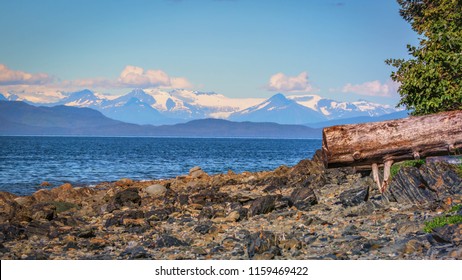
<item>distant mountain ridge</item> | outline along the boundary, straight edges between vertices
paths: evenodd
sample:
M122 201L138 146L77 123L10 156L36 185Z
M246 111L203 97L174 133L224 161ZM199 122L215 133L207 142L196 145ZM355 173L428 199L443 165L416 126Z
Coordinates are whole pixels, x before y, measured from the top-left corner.
M159 89L151 89L147 90L135 89L128 93L119 97L98 94L87 89L71 93L57 102L48 104L28 102L33 105L44 105L48 106L63 105L78 107L87 107L100 111L107 117L125 122L139 124L151 124L156 125L182 123L188 121L197 119L214 118L226 119L234 121L250 121L259 122L266 121L284 124L304 124L317 123L330 120L360 117L380 116L398 111L390 106L365 101L347 102L340 102L315 95L294 95L286 96L280 93L274 95L266 100L259 98L230 98L214 92L202 92L180 89L167 91ZM5 98L11 100L22 100L19 96L11 94Z
M111 119L105 116L100 112L90 108L81 108L59 105L51 107L42 106L38 107L19 101L0 101L0 135L75 135L98 136L149 136L172 137L238 137L261 138L321 138L321 130L299 125L284 125L273 123L235 122L218 119L210 119L196 120L181 124L156 126L131 124Z
M235 121L245 121L264 122L262 121L274 122L282 124L299 124L315 122L326 120L325 116L321 113L310 108L304 106L291 99L287 99L284 95L279 93L273 96L267 100L259 104L238 112L231 114L229 119Z
M322 128L336 125L357 124L369 122L377 122L398 119L405 118L409 116L409 111L404 110L396 112L377 116L363 116L350 118L340 119L331 120L317 123L307 123L304 125L314 128Z

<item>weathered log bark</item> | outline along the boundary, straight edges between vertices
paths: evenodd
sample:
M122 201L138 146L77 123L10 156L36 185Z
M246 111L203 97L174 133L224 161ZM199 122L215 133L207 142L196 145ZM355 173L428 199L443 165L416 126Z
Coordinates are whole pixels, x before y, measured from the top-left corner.
M386 186L388 178L389 168L393 162L397 162L405 160L423 158L431 156L447 155L462 151L462 111L452 111L437 114L407 118L389 121L351 125L343 125L324 128L323 133L323 160L326 168L349 166L356 166L362 169L366 166L370 166L376 176L379 164L384 164L385 170L384 182L381 187L382 191ZM376 181L380 180L374 175Z
M324 128L323 133L323 159L326 167L358 166L371 165L375 163L383 163L387 160L400 161L418 158L424 158L428 156L448 155L462 148L462 111L452 111L437 114L407 118L389 121L351 125L343 125Z

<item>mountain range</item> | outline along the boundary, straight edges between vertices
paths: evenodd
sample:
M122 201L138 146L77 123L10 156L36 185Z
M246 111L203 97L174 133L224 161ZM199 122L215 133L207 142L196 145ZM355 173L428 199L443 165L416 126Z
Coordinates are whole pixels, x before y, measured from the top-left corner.
M229 98L221 94L210 92L202 92L180 89L167 91L159 89L135 89L124 95L120 96L104 95L87 89L71 93L54 103L33 103L15 94L10 94L6 96L1 95L0 100L22 100L32 105L53 106L62 105L95 109L111 119L142 125L148 124L157 125L182 123L193 120L211 118L225 119L233 121L272 122L283 124L303 124L307 125L345 119L358 118L370 119L370 118L398 112L399 110L388 105L383 105L362 100L354 102L340 102L315 95L292 95L286 96L279 93L267 99L255 98Z
M220 119L207 119L195 120L180 124L159 126L130 124L108 118L100 112L90 108L81 108L61 105L53 106L35 106L19 101L0 101L0 135L64 135L107 136L147 136L170 137L238 137L261 138L321 138L321 129L315 129L300 125L284 125L273 123L234 122Z

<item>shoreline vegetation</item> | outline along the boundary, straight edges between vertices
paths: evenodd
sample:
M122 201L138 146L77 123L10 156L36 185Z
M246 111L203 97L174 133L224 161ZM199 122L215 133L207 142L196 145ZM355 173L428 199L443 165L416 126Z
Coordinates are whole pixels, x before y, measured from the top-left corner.
M92 187L77 188L67 184L51 189L42 189L29 196L20 196L0 191L0 259L209 259L438 259L462 259L462 180L459 167L442 162L430 162L417 166L404 166L396 172L388 189L382 196L369 174L355 173L352 168L324 169L319 150L311 160L303 160L293 167L281 166L272 171L235 173L231 171L225 174L209 175L199 167L192 168L188 174L165 180L135 181L126 178L115 182L104 182Z

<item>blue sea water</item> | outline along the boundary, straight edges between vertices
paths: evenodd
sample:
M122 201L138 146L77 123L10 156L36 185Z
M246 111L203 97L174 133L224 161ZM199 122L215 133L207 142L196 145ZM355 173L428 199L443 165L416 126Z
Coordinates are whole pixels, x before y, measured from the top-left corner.
M210 174L224 173L230 170L239 173L246 171L254 172L273 169L281 165L293 166L303 159L312 157L316 150L321 147L321 140L256 139L192 138L142 138L120 137L29 137L14 136L10 137L0 137L0 190L22 195L32 194L42 182L46 181L57 187L66 181L76 186L90 185L106 181L115 181L121 178L129 178L137 180L148 180L174 177L188 173L189 169L197 165Z

